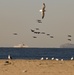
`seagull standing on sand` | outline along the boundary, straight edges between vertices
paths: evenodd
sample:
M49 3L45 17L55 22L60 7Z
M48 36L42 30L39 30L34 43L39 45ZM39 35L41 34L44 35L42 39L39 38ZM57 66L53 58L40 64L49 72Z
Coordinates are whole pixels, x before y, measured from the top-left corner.
M63 59L60 60L63 61Z
M57 58L54 60L58 61L60 59Z
M50 59L53 60L54 60L54 56L53 58Z
M45 6L46 8L45 3L43 3L43 6L41 10L40 11L42 15L42 19L43 19L45 15L45 10L46 12L45 8Z
M9 55L8 54L8 59L12 59L13 58Z
M73 57L71 57L71 60L73 60Z
M41 60L45 59L43 58L42 56Z
M48 57L46 57L46 60L48 60Z

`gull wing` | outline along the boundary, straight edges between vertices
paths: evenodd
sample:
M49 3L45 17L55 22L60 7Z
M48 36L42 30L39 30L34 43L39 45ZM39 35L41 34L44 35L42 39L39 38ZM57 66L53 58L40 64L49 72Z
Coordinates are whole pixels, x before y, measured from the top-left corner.
M44 18L45 14L45 6L46 8L45 3L43 3L42 14L42 20Z
M42 13L42 20L44 18L45 14L44 10Z
M44 2L43 4L43 8L45 11L45 7L46 7Z

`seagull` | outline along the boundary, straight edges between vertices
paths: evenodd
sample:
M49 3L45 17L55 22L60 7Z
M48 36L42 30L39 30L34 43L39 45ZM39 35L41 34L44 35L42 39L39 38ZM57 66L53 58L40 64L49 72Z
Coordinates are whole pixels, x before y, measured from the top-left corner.
M36 30L39 30L39 28L36 28Z
M48 57L46 57L46 60L48 60Z
M67 39L70 41L71 41L71 39Z
M63 59L60 60L63 61Z
M50 38L55 38L52 36L50 36Z
M45 59L43 58L42 56L41 60Z
M8 54L8 59L12 59L13 58L9 55Z
M49 36L51 34L46 34Z
M38 23L42 23L42 21L41 20L37 20Z
M38 38L35 36L33 36L33 38Z
M68 37L71 37L71 35L68 35Z
M54 60L54 56L53 58L50 59L53 60Z
M73 60L73 57L71 57L71 60Z
M40 11L42 15L42 19L43 19L45 15L45 10L46 12L45 8L45 6L46 8L45 3L43 3L43 6L41 10Z
M57 58L54 60L58 61L60 59Z
M35 31L31 29L31 32L33 32Z
M17 35L17 33L13 33L13 35Z
M45 32L41 32L41 34L45 34Z

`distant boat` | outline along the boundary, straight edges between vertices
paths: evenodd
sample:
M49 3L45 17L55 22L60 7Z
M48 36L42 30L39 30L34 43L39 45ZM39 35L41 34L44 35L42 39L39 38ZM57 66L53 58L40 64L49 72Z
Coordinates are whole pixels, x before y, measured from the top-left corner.
M25 48L30 47L24 44L20 44L13 47L20 48Z

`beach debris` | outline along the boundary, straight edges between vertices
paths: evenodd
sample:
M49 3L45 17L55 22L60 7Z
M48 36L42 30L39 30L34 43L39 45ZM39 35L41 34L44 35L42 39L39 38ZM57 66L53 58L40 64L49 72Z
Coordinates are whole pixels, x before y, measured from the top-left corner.
M11 62L7 60L6 60L4 65L8 65L12 63Z
M42 65L42 63L38 64L41 65Z
M8 59L6 62L5 60L5 63L9 63Z
M43 3L43 6L41 10L40 11L42 16L42 20L43 19L45 15L45 10L46 12L45 8L45 6L46 8L45 3Z
M23 70L22 72L25 73L23 72L27 72L27 70Z

